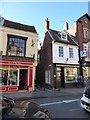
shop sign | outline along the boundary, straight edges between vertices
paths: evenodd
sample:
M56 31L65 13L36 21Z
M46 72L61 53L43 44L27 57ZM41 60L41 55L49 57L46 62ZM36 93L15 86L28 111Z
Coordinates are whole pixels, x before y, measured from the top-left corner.
M80 52L80 57L87 57L89 55L86 53L89 53L85 50L81 51Z
M32 65L33 63L32 62L24 61L10 61L2 60L0 61L2 64L15 65L21 65L19 64L26 65Z

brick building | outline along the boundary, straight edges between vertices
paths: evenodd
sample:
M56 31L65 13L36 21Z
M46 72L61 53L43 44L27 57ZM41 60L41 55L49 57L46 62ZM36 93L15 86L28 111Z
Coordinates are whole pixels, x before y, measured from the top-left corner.
M44 36L43 43L40 50L38 55L39 61L37 69L37 77L38 83L42 86L47 85L51 87L56 89L60 89L61 87L65 87L69 84L73 84L77 82L77 79L79 75L79 65L78 48L78 44L76 39L77 38L67 32L68 26L68 25L66 22L65 25L64 30L60 31L55 30L51 29L50 28L50 23L47 18L46 20L45 23L45 32Z
M81 76L82 74L84 78L90 77L90 18L89 13L88 15L87 13L83 15L75 21L75 22L68 30L68 32L76 37L79 45L80 47L80 64L82 68L82 72Z

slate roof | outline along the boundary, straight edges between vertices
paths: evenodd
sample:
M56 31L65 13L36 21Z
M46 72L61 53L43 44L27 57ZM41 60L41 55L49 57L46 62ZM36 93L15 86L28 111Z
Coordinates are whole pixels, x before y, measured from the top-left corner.
M75 37L66 32L67 34L67 40L63 40L58 37L58 34L61 33L62 33L62 32L50 29L49 30L49 31L51 34L55 42L57 42L67 44L78 46L78 45L77 41ZM64 30L64 32L65 32L65 31Z
M37 33L35 27L33 26L25 25L20 23L14 22L8 20L4 20L4 22L3 26L16 29L30 32Z
M90 17L88 13L85 14L79 18L78 17L77 21L81 21L82 18L86 16L89 20L90 22Z

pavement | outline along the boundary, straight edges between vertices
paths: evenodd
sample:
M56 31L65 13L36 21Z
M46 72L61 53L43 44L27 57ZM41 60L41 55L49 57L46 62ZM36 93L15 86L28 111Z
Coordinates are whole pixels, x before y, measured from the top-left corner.
M48 89L45 89L45 90L41 88L34 90L36 91L32 91L30 92L25 90L21 90L16 92L9 92L1 93L4 95L8 97L10 97L14 99L14 100L18 100L33 99L45 98L56 97L71 96L75 95L74 96L76 95L77 97L77 95L82 96L82 95L84 88L85 87L81 88L62 88L59 90L53 89L55 90L50 89L52 90Z

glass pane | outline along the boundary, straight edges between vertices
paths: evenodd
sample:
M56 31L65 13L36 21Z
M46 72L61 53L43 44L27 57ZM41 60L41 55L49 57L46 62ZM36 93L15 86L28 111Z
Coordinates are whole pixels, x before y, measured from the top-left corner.
M10 37L12 38L9 37L8 50L8 55L19 56L24 56L25 46L25 40L21 38L13 37L14 38Z
M2 70L1 77L2 75L2 85L7 85L8 75L8 70Z
M17 73L19 71L15 70L10 70L9 72L8 81L8 85L17 85L17 76L18 78Z

